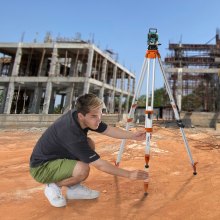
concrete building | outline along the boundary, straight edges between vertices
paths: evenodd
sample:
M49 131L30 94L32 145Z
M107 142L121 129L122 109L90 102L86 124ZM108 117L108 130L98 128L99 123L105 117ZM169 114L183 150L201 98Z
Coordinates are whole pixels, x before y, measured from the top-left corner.
M104 101L106 109L108 113L122 113L129 111L129 99L134 95L135 81L135 75L120 64L114 59L113 54L110 50L105 52L101 50L93 44L80 40L69 41L60 39L55 41L49 40L42 43L0 43L0 114L41 114L62 113L72 108L77 97L83 94L91 92L97 95Z

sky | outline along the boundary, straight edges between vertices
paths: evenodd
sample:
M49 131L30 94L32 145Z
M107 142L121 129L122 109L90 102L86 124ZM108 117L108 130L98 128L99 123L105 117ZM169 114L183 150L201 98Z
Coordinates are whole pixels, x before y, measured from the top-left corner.
M217 28L220 28L220 0L214 0L138 0L76 0L39 0L35 1L27 0L0 0L1 14L0 42L17 42L21 41L22 37L24 42L33 42L35 38L39 42L43 42L45 36L47 32L51 33L53 38L60 37L73 38L80 32L82 40L93 40L96 45L103 50L110 49L118 54L119 62L131 71L135 73L136 77L136 82L138 82L142 65L147 48L147 35L149 28L157 28L159 35L159 42L162 44L159 49L162 61L169 52L168 48L169 42L174 43L206 43L215 36ZM163 86L163 80L158 65L156 73L155 87L159 88ZM215 40L209 42L215 44Z

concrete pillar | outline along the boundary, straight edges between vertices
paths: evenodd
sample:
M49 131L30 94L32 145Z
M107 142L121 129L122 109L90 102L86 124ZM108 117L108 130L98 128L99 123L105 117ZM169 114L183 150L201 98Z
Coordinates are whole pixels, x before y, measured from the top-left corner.
M1 115L4 111L5 102L6 102L7 88L4 86L0 86L0 113Z
M35 87L35 88L32 102L31 107L30 113L34 113L38 114L40 109L41 98L42 96L43 90L41 86L39 86Z
M48 114L49 110L51 97L52 91L52 82L48 81L47 84L45 94L44 102L43 106L43 110L42 113L44 114Z
M92 64L93 62L94 50L92 46L89 50L88 59L87 65L86 76L84 87L84 91L83 92L84 94L89 92L90 85L89 80L89 79L91 75L92 69Z
M218 84L217 95L217 111L220 112L220 72L218 75L218 83L217 86Z
M136 93L135 92L135 78L133 78L132 85L132 94Z
M42 70L43 71L41 71L39 76L46 76L50 74L46 71L48 71L47 68L48 63L48 59L46 59L43 61Z
M22 47L21 49L22 43L19 43L18 46L15 59L14 62L13 68L12 71L12 76L17 76L19 72L20 65L22 54Z
M100 89L99 93L99 97L103 102L104 98L104 87L103 85Z
M110 92L108 92L108 96L106 98L106 102L107 106L106 104L107 111L109 114L110 112L111 100L112 102Z
M119 99L119 114L122 114L122 110L123 100L123 93L121 93Z
M55 74L57 76L61 75L60 74L60 71L61 65L59 61L59 59L56 65Z
M130 112L129 111L129 102L131 94L131 77L129 74L128 79L128 83L127 87L128 85L127 90L129 94L127 98L126 105L126 113Z
M123 97L124 83L125 72L123 71L121 75L121 82L120 89L121 87L121 92L119 100L119 114L122 114L122 109L123 101Z
M42 71L42 66L43 68L44 61L46 50L47 49L43 49L41 59L38 70L38 74L36 75L40 76Z
M72 56L71 58L70 65L70 69L69 76L71 76L71 77L76 75L74 75L75 63L75 56Z
M113 86L115 90L116 87L117 73L117 67L115 64L113 71Z
M130 92L131 85L130 87L131 80L131 76L129 74L128 78L127 91L128 92L130 93L131 91Z
M58 45L54 44L54 48L53 49L51 61L50 65L49 76L54 76L56 72L56 67L58 60L58 51L57 46Z
M178 75L177 82L178 80L177 85L177 105L179 109L179 111L181 111L182 105L182 85L183 87L182 78L182 68L178 68Z
M107 65L107 60L105 57L102 63L102 67L101 80L103 83L99 93L99 97L103 102L104 100L104 88L106 80Z
M128 114L129 110L129 104L130 96L130 92L129 95L127 97L126 102L125 113Z
M124 91L124 85L125 81L124 83L125 76L125 72L123 70L121 77L121 90Z
M81 68L82 72L82 75L80 76L85 76L87 67L86 63L82 63L81 66L82 64L82 70Z
M4 109L4 114L10 114L11 107L13 99L15 86L14 87L14 82L10 82L8 88L6 99Z
M56 97L56 91L53 87L52 89L51 96L49 108L48 113L50 114L54 113L54 109Z
M102 68L101 77L101 81L105 83L106 81L107 66L107 60L105 57L102 63Z
M60 108L61 106L61 113L63 113L64 108L64 104L65 96L63 93L61 96Z
M10 73L11 65L10 67L11 63L10 65L6 65L6 70L5 75L10 76L10 75L11 71Z
M113 85L112 83L113 87L113 90L111 94L110 111L109 109L110 113L114 113L115 103L115 94L116 80L117 71L117 67L115 64L113 71Z
M13 57L9 66L8 72L8 76L11 76L12 74L12 72L14 64L14 60Z
M34 97L34 92L31 92L29 95L28 100L29 98L29 102L27 112L28 114L31 113L31 110Z
M72 87L68 87L67 90L66 97L64 105L64 113L65 113L71 109L72 109L73 100L74 90L74 85L73 83Z
M0 77L2 75L3 63L0 63Z
M78 63L80 50L77 50L77 54L75 55L73 55L71 62L70 72L70 76L77 77L78 77Z
M109 113L113 114L114 112L115 100L114 102L115 94L115 90L113 90L110 96L109 110Z
M68 51L66 49L65 54L64 63L64 67L63 76L66 76L67 74L67 67L69 63ZM57 69L57 73L59 76L60 72L60 60L58 60L57 66L58 64Z

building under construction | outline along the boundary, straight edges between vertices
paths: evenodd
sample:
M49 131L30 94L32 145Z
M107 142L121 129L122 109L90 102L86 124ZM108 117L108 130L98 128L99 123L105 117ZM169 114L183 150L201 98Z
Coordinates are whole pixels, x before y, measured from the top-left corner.
M117 62L117 58L111 50L102 51L92 43L80 40L72 40L62 39L52 40L49 38L42 43L26 43L22 42L18 43L0 43L0 113L9 114L41 114L62 113L72 108L77 97L83 94L91 92L99 96L104 102L107 113L113 113L116 111L120 113L127 112L129 107L129 99L134 95L135 79L135 75Z
M220 47L219 30L217 30L216 35L212 40L216 40L215 44L209 44L209 42L205 44L184 44L180 43L176 44L170 43L169 48L171 54L165 58L166 70L168 77L170 86L173 92L174 97L180 110L189 111L220 112Z

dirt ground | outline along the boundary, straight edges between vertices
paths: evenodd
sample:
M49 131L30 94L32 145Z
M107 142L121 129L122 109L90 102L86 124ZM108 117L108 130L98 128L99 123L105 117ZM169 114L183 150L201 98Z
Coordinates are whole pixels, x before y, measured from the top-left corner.
M143 181L134 181L124 178L115 177L104 173L92 168L89 178L83 183L89 187L100 191L101 195L98 199L89 201L81 200L68 201L66 208L53 208L46 199L43 193L44 186L34 181L29 174L29 158L35 143L42 133L42 130L37 129L19 130L0 130L0 219L4 220L9 219L53 219L102 220L115 219L138 220L147 219L154 220L158 219L199 220L220 219L220 133L211 129L201 129L195 128L185 129L186 134L192 153L194 161L198 161L197 169L198 173L195 177L191 166L178 128L166 128L163 126L155 126L151 142L150 177L149 187L147 196L143 195ZM145 142L128 141L119 167L132 170L133 169L144 169L144 156ZM90 135L96 143L97 152L105 159L114 163L121 141L114 139L95 133L91 133Z

